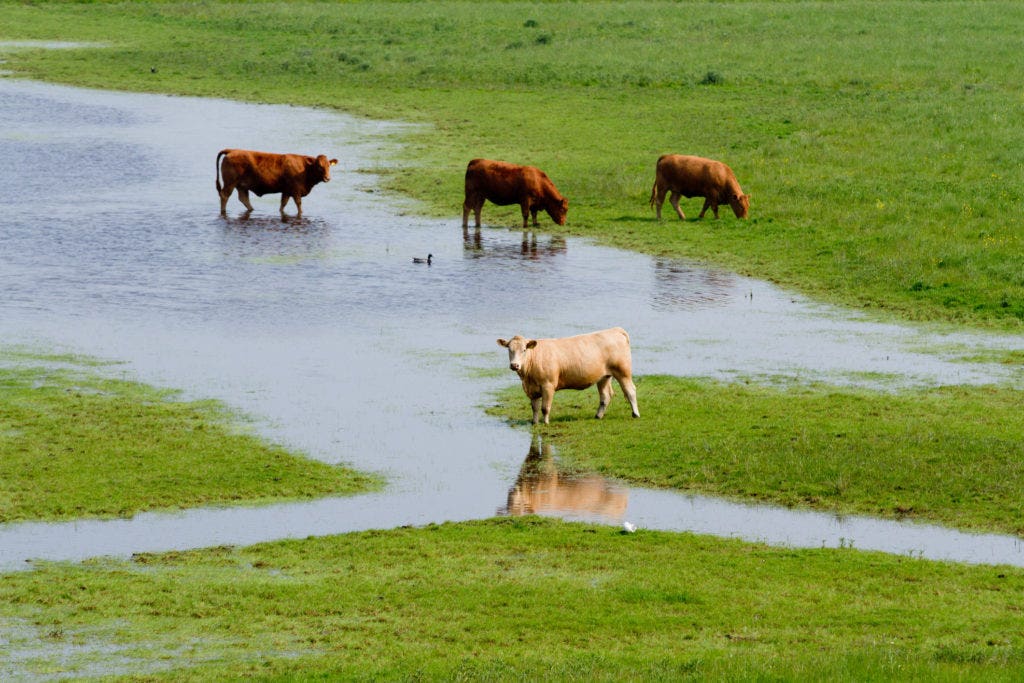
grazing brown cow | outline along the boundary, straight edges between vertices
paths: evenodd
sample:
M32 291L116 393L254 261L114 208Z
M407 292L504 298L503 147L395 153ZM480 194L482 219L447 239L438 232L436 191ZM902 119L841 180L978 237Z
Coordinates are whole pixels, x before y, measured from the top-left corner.
M221 215L226 214L226 204L233 190L237 189L238 198L248 211L253 210L248 194L250 190L258 196L274 193L282 193L280 209L282 216L289 197L293 199L300 217L302 213L301 198L307 195L317 183L330 181L330 167L337 164L337 159L328 159L324 154L316 157L294 154L279 154L237 149L224 149L217 154L216 164L219 172L217 176L216 187L220 197Z
M510 368L518 374L524 391L531 401L533 412L533 424L537 424L542 413L544 423L548 423L554 392L563 389L583 390L597 383L600 402L596 417L602 419L613 392L610 382L612 377L617 380L631 406L633 417L639 417L634 384L632 380L630 342L628 333L619 326L607 330L558 339L528 340L518 335L509 340L498 339L497 344L508 349Z
M671 193L670 202L681 219L685 220L685 216L679 205L679 197L704 197L705 202L698 218L703 218L709 207L713 210L715 218L719 217L718 208L720 203L729 203L737 218L747 218L749 211L749 195L744 194L731 168L722 162L695 156L668 154L659 157L656 168L656 176L649 204L656 206L657 218L661 220L661 209L667 192Z
M465 176L465 198L463 208L463 228L468 227L468 215L472 210L475 215L475 226L480 228L480 213L485 200L501 206L517 204L521 207L524 229L528 228L528 216L532 216L533 225L538 227L537 212L543 208L558 225L565 225L568 202L558 191L554 184L544 172L534 166L522 166L501 161L473 159L468 164Z

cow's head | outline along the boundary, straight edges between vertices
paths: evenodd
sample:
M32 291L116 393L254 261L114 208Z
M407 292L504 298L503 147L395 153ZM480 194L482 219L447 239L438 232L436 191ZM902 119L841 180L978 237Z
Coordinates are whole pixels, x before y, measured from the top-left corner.
M737 197L731 198L729 202L737 218L746 219L749 213L750 195L748 194L742 194Z
M526 360L525 356L528 350L534 348L537 344L537 340L528 340L518 334L510 340L498 339L497 344L508 349L509 361L509 365L510 369L518 373L522 372Z
M555 223L561 226L565 226L568 206L569 203L567 198L561 198L560 200L549 200L546 206L546 211Z
M329 182L331 178L331 167L338 163L338 159L332 159L328 160L326 156L322 154L310 162L311 166L316 169L316 174L321 182Z

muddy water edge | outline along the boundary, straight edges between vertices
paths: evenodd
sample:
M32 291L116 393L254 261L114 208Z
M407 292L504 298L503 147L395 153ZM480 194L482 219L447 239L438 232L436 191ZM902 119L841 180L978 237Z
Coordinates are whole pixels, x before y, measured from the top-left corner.
M609 523L628 519L645 527L693 531L799 546L844 545L943 559L1024 565L1024 550L1017 538L961 533L935 527L732 504L711 498L641 490L594 478L562 483L532 437L482 413L489 392L515 382L494 339L513 335L562 336L621 324L633 336L635 372L726 378L773 375L846 383L883 375L905 384L1004 382L1009 370L997 364L964 364L919 349L942 347L1022 348L1021 339L963 334L940 336L912 328L874 323L732 274L600 247L578 240L503 228L461 231L458 196L449 221L415 218L400 199L379 194L371 169L395 155L392 136L401 124L358 120L325 111L199 99L90 91L12 80L0 82L0 178L3 208L0 337L6 343L125 361L130 376L151 384L184 388L189 397L215 397L261 421L261 433L321 460L381 473L392 483L383 494L254 508L194 510L108 521L0 526L0 570L24 567L31 557L60 560L228 544L530 512ZM340 159L331 183L319 186L305 199L303 219L279 217L277 195L257 199L251 215L232 197L226 219L218 215L213 159L224 146L328 155ZM431 265L412 262L431 253Z

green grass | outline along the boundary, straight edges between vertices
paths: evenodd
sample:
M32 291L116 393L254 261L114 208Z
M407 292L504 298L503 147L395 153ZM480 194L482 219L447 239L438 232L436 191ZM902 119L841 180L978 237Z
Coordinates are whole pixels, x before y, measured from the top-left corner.
M240 430L242 420L214 401L179 401L173 392L69 370L17 367L0 369L0 523L23 520L57 520L90 517L129 516L140 511L208 505L247 504L357 493L380 488L378 478L304 458Z
M456 2L0 2L0 39L92 41L103 48L8 51L4 67L20 75L74 85L332 107L364 116L429 124L404 133L397 159L379 162L388 188L420 200L423 213L459 220L465 161L483 155L542 166L571 200L567 233L653 254L694 258L774 281L816 297L900 317L1020 331L1024 325L1024 251L1021 224L1024 135L1017 64L1024 6L1013 2ZM32 673L218 680L249 675L274 679L788 680L1021 680L1024 574L1015 569L940 564L849 550L789 550L681 534L637 532L529 519L437 526L39 568L0 576L0 631L7 660ZM829 509L904 514L971 527L1020 531L1020 432L1017 394L1001 389L945 389L889 395L820 388L762 388L644 377L639 384L642 419L630 420L618 395L604 423L593 422L594 394L558 394L550 436L564 457L638 481ZM211 458L238 436L199 406L166 402L163 393L53 374L37 394L16 374L3 376L0 432L38 450L37 469L21 488L122 486L79 477L108 464L102 456L58 475L38 468L76 456L88 438L60 441L70 413L105 415L124 389L127 415L115 418L126 458L164 428L205 456L140 490L147 509L171 479L185 484L158 506L206 504L216 496L203 486L239 478L226 492L258 500L281 494L260 470L279 451L253 441L226 459ZM694 153L726 160L752 198L752 220L653 221L648 202L655 158L666 151ZM128 514L133 505L106 492L93 513L61 492L33 515ZM40 403L30 415L56 415L42 437L26 437L10 426L8 395ZM325 477L341 491L338 469L300 461L307 496ZM527 420L528 404L517 387L499 413ZM488 224L516 225L518 212L486 206ZM135 428L152 410L163 415L153 430Z
M571 200L567 231L630 249L707 261L803 291L818 298L906 319L950 322L1013 330L1024 330L1024 234L1021 223L1024 168L1015 151L1024 147L1016 39L1024 32L1024 5L1014 2L927 2L850 0L845 2L446 2L274 2L0 3L0 38L94 41L106 47L72 50L18 50L5 66L30 77L94 87L191 94L333 107L366 116L431 124L405 134L398 164L381 161L388 188L422 200L423 211L459 220L464 166L470 157L485 156L538 164ZM729 162L753 200L750 221L655 222L647 204L656 156L669 151L701 154ZM486 207L485 221L514 226L517 212ZM693 216L701 205L694 199L685 208Z
M86 671L98 651L116 652L116 662L99 670L129 678L221 680L250 676L271 680L948 680L1019 680L1024 673L1024 570L947 564L848 550L792 550L683 534L643 531L630 535L609 528L524 518L356 533L333 537L134 557L131 561L98 560L80 565L44 565L35 571L0 576L0 623L16 634L4 646L24 669L39 674Z
M995 387L947 387L889 393L821 386L774 387L647 375L637 380L641 419L633 420L619 391L601 424L592 419L597 403L596 390L557 393L550 425L540 428L567 467L600 473L644 485L834 511L934 521L958 527L1024 534L1024 424L1019 391ZM517 386L506 389L490 412L526 426L531 418L529 402Z

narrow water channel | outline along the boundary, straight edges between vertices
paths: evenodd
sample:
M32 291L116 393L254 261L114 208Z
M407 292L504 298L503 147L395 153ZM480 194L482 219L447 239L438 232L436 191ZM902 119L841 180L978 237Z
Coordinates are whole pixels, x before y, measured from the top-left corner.
M939 337L912 328L877 324L732 274L595 246L583 241L496 227L461 231L461 196L453 196L450 220L419 219L404 200L379 192L373 170L402 156L392 139L400 124L361 121L325 111L200 99L99 92L0 78L0 245L0 338L2 343L124 361L123 372L148 384L184 388L189 397L215 397L259 420L261 433L319 459L383 473L392 482L384 493L295 504L144 514L125 520L0 525L0 570L22 568L32 558L64 560L266 540L530 512L647 528L693 531L796 546L846 546L960 561L1024 564L1023 543L1014 537L968 534L935 527L734 504L711 498L630 488L594 477L565 480L531 435L481 414L489 391L517 383L494 339L513 335L560 336L621 324L633 337L635 371L721 378L769 375L857 384L882 376L907 384L1004 381L1010 370L996 364L964 364L922 348L1024 348L1020 338L961 334ZM215 155L224 146L328 155L341 160L330 184L318 186L304 202L304 219L280 220L275 196L255 200L256 211L247 218L234 197L222 219L214 186ZM411 262L429 252L435 257L431 266Z

